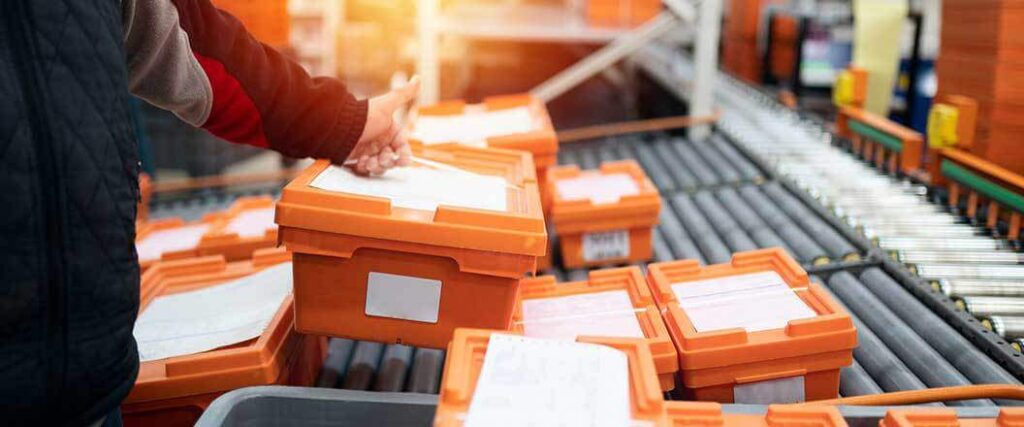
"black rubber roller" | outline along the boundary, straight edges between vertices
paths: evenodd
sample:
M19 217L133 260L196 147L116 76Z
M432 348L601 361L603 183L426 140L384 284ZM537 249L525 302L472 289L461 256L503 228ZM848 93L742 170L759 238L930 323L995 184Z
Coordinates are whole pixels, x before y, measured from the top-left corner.
M930 387L965 386L973 383L946 360L876 297L858 280L850 273L844 271L832 275L828 283L833 292L845 303L847 307L861 319L922 381ZM978 399L969 401L947 402L950 406L988 406L994 403L988 400Z
M711 168L685 140L677 138L672 141L671 145L684 165L696 178L701 186L714 186L719 185L721 181L718 176Z
M685 229L700 249L705 260L712 264L725 263L731 261L731 252L714 231L699 209L686 194L676 194L671 200L673 206Z
M691 190L698 187L698 180L688 169L678 156L671 146L672 143L667 140L661 140L653 143L653 148L656 154L666 166L666 170L673 178L677 184L677 188L681 190Z
M736 169L744 180L758 182L764 179L760 169L727 140L722 136L718 134L713 134L711 138L712 144Z
M696 244L679 221L673 209L663 202L660 214L660 222L657 228L672 252L674 259L697 259L701 265L706 265L707 263Z
M383 392L401 392L404 388L408 372L412 362L412 357L414 348L409 346L408 345L388 345L385 350L374 386L374 391Z
M769 182L762 187L765 194L771 199L798 224L816 240L828 253L833 258L848 261L856 261L860 259L859 251L847 239L842 236L826 221L822 219L799 199L787 191L777 182Z
M597 154L595 150L591 148L583 148L579 150L579 157L580 161L579 166L582 169L586 170L597 169L600 164Z
M692 199L717 232L719 234L723 236L741 228L733 218L730 211L723 207L713 195L708 190L703 190L694 194Z
M703 141L686 140L690 144L705 161L709 165L712 170L718 174L720 181L726 184L735 184L742 181L740 174L734 166L724 158L720 152L712 146L714 142L708 138Z
M417 393L438 394L445 355L444 350L417 348L413 357L413 363L406 390L408 392Z
M842 369L840 375L840 394L845 397L880 394L884 392L881 388L861 366L855 359L852 365Z
M728 211L738 224L745 230L749 232L767 227L767 223L742 199L735 189L726 187L716 191L715 194L723 208Z
M633 143L632 150L636 154L636 158L642 166L646 174L659 189L661 192L671 192L677 190L677 185L652 149L649 143L637 141Z
M351 355L354 345L354 341L348 339L336 338L329 338L328 353L324 361L316 383L316 387L327 388L334 388L338 385L339 379L344 377L347 368L347 364Z
M349 363L346 375L342 384L342 388L352 390L361 390L368 391L373 382L380 363L381 356L384 349L384 344L365 341L358 341L355 346L352 357Z

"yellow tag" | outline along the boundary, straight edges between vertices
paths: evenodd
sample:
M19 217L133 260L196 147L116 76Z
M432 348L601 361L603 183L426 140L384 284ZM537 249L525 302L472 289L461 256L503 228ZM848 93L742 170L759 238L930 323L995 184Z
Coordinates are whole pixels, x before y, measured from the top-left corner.
M928 144L934 148L942 148L955 146L958 141L958 128L959 113L957 108L953 106L945 104L935 104L930 111L927 128Z
M855 76L848 70L844 70L838 74L833 89L833 104L840 107L849 105L854 102L855 94Z

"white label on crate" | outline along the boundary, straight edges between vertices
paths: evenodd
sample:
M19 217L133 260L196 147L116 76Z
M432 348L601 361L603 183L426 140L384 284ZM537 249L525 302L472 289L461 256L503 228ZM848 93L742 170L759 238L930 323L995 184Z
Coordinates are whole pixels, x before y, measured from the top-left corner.
M637 319L635 310L626 291L620 290L549 298L523 299L522 304L524 335L528 337L573 340L580 336L589 336L645 338Z
M616 231L585 233L582 236L582 245L583 257L586 262L592 262L628 258L630 255L630 242L628 230L616 230Z
M226 228L228 232L234 233L241 237L261 237L265 235L267 231L274 230L277 226L274 221L275 211L274 207L248 210L244 211L231 220Z
M754 404L761 405L776 404L797 403L805 401L805 380L803 376L794 377L763 381L746 384L741 384L734 386L734 404Z
M465 427L484 426L574 426L622 427L630 424L630 403L628 369L628 360L625 354L610 347L600 345L530 338L493 333L489 340L481 371L465 422Z
M431 145L443 143L457 142L467 145L486 146L486 139L493 137L519 134L534 131L537 127L528 107L518 107L489 111L469 111L463 114L453 115L419 115L415 118L414 126L410 136L426 145Z
M683 310L694 326L697 332L703 332L739 328L752 332L782 328L791 320L810 318L817 315L785 282L777 273L769 271L756 273L677 283L671 286Z
M368 315L431 323L438 323L442 281L416 277L374 272L370 272L368 277L365 312Z
M560 197L566 200L589 200L596 205L617 203L621 197L639 194L640 189L635 180L629 175L625 173L616 173L607 175L599 174L588 174L573 178L556 181L556 187Z
M506 212L507 208L507 183L503 177L476 174L462 171L442 170L416 166L393 168L380 177L358 176L346 167L330 166L321 173L311 182L310 186L324 190L389 199L394 207L434 211L440 205L464 208Z
M157 297L141 312L135 324L134 333L141 362L198 353L245 341L261 336L292 289L292 263L288 262L265 269L257 273L219 285Z
M139 260L158 260L165 253L194 249L200 242L203 236L210 228L209 224L204 223L200 224L190 225L152 232L140 241L136 243L136 247Z

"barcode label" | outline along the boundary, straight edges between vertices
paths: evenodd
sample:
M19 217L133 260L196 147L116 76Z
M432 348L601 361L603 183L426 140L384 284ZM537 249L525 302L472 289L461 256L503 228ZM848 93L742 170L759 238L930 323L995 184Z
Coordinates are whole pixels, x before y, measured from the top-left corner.
M617 259L628 258L630 254L630 242L628 230L619 230L606 232L586 233L582 235L583 257L586 262L593 262Z

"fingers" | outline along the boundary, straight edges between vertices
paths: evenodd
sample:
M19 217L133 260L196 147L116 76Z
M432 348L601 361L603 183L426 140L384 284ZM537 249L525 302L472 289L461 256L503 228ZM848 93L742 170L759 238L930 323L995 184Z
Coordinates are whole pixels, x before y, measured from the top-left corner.
M418 96L420 84L420 80L418 76L415 76L403 86L393 90L386 95L386 104L389 110L393 111L412 101Z

